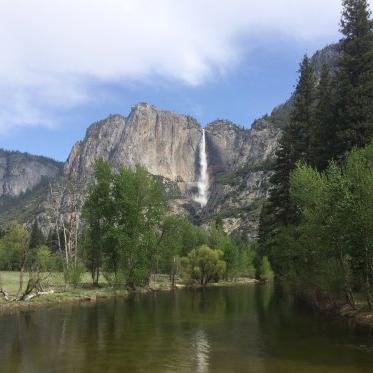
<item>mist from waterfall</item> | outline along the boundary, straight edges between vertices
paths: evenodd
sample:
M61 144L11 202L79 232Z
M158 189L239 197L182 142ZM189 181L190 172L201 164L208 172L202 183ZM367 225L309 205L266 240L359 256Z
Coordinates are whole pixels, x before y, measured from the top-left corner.
M195 198L196 202L200 203L201 207L205 207L208 201L209 178L208 173L208 165L206 149L206 144L205 129L202 129L202 138L199 147L199 157L200 175L198 181L198 194Z

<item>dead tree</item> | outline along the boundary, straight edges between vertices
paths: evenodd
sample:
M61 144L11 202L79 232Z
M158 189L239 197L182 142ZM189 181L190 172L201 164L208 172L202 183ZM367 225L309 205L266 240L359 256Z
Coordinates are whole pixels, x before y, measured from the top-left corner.
M61 181L57 186L56 182L54 185L50 184L50 207L49 209L51 218L57 237L57 246L62 259L66 285L69 281L68 276L70 269L76 268L78 261L79 254L78 249L78 242L80 227L80 210L81 206L80 193L80 184L75 176L70 176L69 178Z

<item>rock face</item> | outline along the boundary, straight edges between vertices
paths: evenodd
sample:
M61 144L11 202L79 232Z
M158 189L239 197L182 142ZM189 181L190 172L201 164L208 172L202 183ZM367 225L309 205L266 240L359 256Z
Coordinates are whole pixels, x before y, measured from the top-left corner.
M64 168L65 177L73 175L83 180L83 184L88 185L93 175L93 163L101 157L117 169L121 164L131 168L140 163L152 174L161 177L169 193L170 209L176 213L186 215L193 218L199 217L206 221L221 217L228 226L227 230L231 233L238 230L255 229L260 201L266 197L268 189L268 172L265 167L273 158L280 133L280 130L264 119L256 121L250 129L243 129L231 122L224 120L218 120L206 125L206 143L210 184L210 197L207 205L203 210L193 199L196 193L196 183L199 177L199 145L201 140L202 130L196 120L190 117L158 109L148 104L141 103L133 107L128 116L114 115L94 124L88 129L84 140L74 146ZM257 208L252 208L252 204L257 204ZM242 209L247 210L243 215Z
M88 181L92 178L94 161L101 158L109 162L113 167L117 168L121 166L133 167L138 164L142 165L153 175L161 176L179 184L180 188L186 191L188 187L192 187L197 178L196 155L202 132L198 123L191 117L157 109L149 104L142 103L133 107L127 118L120 115L113 115L102 121L95 123L88 129L85 139L75 145L64 167L65 176L75 175Z
M205 218L221 217L227 232L232 233L245 230L253 239L255 237L258 223L258 219L262 202L267 196L269 188L269 177L271 173L271 168L281 131L266 119L260 119L255 122L249 130L241 129L233 124L225 121L214 122L207 126L210 164L214 182L211 186L211 193L209 202L203 214Z
M5 151L0 149L0 197L17 197L35 187L44 179L53 179L62 171L63 164L44 157L30 155L25 153Z

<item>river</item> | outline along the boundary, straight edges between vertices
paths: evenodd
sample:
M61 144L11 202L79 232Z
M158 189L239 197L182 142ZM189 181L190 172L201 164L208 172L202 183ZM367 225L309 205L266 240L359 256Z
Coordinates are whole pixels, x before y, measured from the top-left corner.
M116 299L90 304L68 305L0 317L0 372L38 372L105 372L195 372L312 373L332 373L373 372L373 337L367 332L358 332L344 322L329 319L298 307L274 291L271 286L247 286L231 288L211 288L203 291L180 290L172 292L133 295L128 299Z

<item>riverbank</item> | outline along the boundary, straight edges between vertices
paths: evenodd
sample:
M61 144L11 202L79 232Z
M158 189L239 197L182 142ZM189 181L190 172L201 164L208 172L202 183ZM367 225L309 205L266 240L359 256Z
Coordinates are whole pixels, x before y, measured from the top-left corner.
M297 295L294 295L295 299L309 308L311 308L315 311L327 316L328 317L341 319L347 322L348 324L365 328L373 329L373 310L370 310L367 304L363 298L357 294L355 294L355 308L348 304L342 300L333 300L327 296L317 300L313 297L308 295L298 293Z
M354 309L349 305L344 305L339 307L335 312L337 316L345 319L349 322L352 322L357 325L361 327L373 329L373 310L368 310L366 304L358 306Z
M88 302L97 302L116 297L125 298L135 293L144 293L166 291L170 291L185 288L200 288L197 286L189 286L180 281L173 288L167 276L163 275L152 276L151 281L147 287L130 290L126 289L114 288L103 282L100 287L93 287L86 283L74 288L66 289L61 285L59 280L55 286L50 287L55 292L36 297L28 301L6 301L3 296L0 299L0 315L4 314L8 314L58 306L64 304L76 304ZM244 278L238 278L231 281L224 281L208 284L207 287L221 287L242 286L256 284L258 281L254 279ZM9 283L3 282L2 287L9 290L10 295L14 296L16 291L16 283L12 280L16 274L8 271L5 277L3 272L1 278L9 279Z

